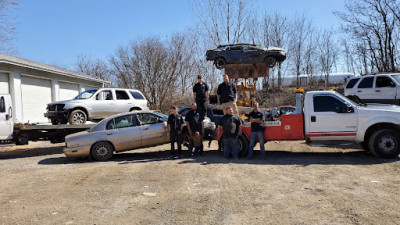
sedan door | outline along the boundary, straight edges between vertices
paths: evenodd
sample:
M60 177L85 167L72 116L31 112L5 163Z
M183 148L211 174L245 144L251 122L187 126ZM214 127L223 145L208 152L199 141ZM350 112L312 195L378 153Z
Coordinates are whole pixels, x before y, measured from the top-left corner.
M130 114L114 118L107 123L105 134L106 135L106 139L110 141L114 146L116 151L120 151L133 149L138 148L142 146L142 134L141 129L138 125L134 115Z
M247 47L243 49L243 63L254 63L252 64L259 63L263 63L262 51L261 53L261 51L251 47Z
M142 137L142 142L143 146L149 146L167 143L169 142L169 135L167 127L167 123L160 117L152 113L136 113L137 117L141 125Z

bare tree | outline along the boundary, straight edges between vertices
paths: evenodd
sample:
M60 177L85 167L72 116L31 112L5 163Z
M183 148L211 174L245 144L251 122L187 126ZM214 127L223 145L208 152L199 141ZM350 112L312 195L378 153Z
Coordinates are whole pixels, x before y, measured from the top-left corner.
M185 64L189 60L185 57L186 45L186 40L185 36L176 34L171 37L168 41L163 41L159 38L155 37L133 42L127 47L120 47L110 59L110 62L113 68L113 73L117 85L126 88L136 88L142 91L149 102L151 108L166 111L170 105L176 103L174 100L180 96L182 96L182 92L180 88L180 79L186 79L181 76L186 67Z
M216 46L223 44L233 44L245 41L246 36L246 32L248 32L248 28L254 13L253 6L253 0L210 0L206 1L200 0L196 0L194 3L194 11L200 22L204 35Z
M368 65L369 69L365 69L365 71L372 70L376 70L380 72L393 72L397 71L396 59L398 58L399 47L398 43L399 21L399 12L397 0L346 0L345 8L345 12L334 12L343 21L342 28L347 35L354 40L355 44L354 48L360 48L362 44L366 44L367 48L365 49L361 48L360 50L366 53L360 52L361 55L365 56L363 60L368 59Z
M339 49L337 44L336 43L333 29L329 29L331 30L323 30L319 39L318 48L319 46L319 52L318 56L321 68L321 72L324 74L325 88L328 88L329 82L329 76L331 73L333 67L336 62L339 53Z
M290 40L290 46L288 50L288 54L292 56L292 61L294 65L294 69L297 77L296 82L296 86L299 87L299 76L301 73L301 67L304 63L304 58L306 46L306 42L311 32L312 28L312 23L307 17L305 13L293 17L290 27L291 27Z
M110 70L108 64L102 60L100 59L96 59L94 60L85 55L81 55L80 57L79 55L75 66L77 71L86 75L97 78L105 80L109 80L111 78L110 74Z
M12 44L16 37L15 16L12 14L15 9L19 4L19 0L0 0L0 52L7 52L11 53L15 52L15 49L13 49Z

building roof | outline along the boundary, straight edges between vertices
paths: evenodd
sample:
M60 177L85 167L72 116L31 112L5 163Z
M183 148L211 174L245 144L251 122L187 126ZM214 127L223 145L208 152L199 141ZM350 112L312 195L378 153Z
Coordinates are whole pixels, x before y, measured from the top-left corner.
M14 56L2 53L0 53L0 63L10 64L13 65L32 69L61 75L65 76L78 78L86 80L88 80L100 83L111 83L111 82L97 78L94 78L84 74L72 71L58 67L42 63L37 62L30 60Z

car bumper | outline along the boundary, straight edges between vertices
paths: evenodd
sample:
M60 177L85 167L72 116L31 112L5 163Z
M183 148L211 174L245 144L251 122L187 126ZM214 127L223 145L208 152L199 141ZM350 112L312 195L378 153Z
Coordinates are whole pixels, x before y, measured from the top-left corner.
M85 146L81 146L69 147L65 147L63 151L66 156L69 157L73 158L88 157L90 153L90 150L91 146L89 145Z
M60 118L64 119L67 118L68 115L68 111L64 110L66 111L49 111L45 113L44 112L44 116L50 119L56 119Z

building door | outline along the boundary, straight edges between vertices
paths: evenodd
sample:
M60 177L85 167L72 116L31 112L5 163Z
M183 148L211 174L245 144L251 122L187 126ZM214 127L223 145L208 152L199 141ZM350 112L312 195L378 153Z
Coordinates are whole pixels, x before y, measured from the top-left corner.
M48 122L48 119L43 115L46 111L47 104L52 102L52 95L51 82L50 80L33 77L27 76L21 76L22 105L23 113L23 122L35 123L42 122Z

